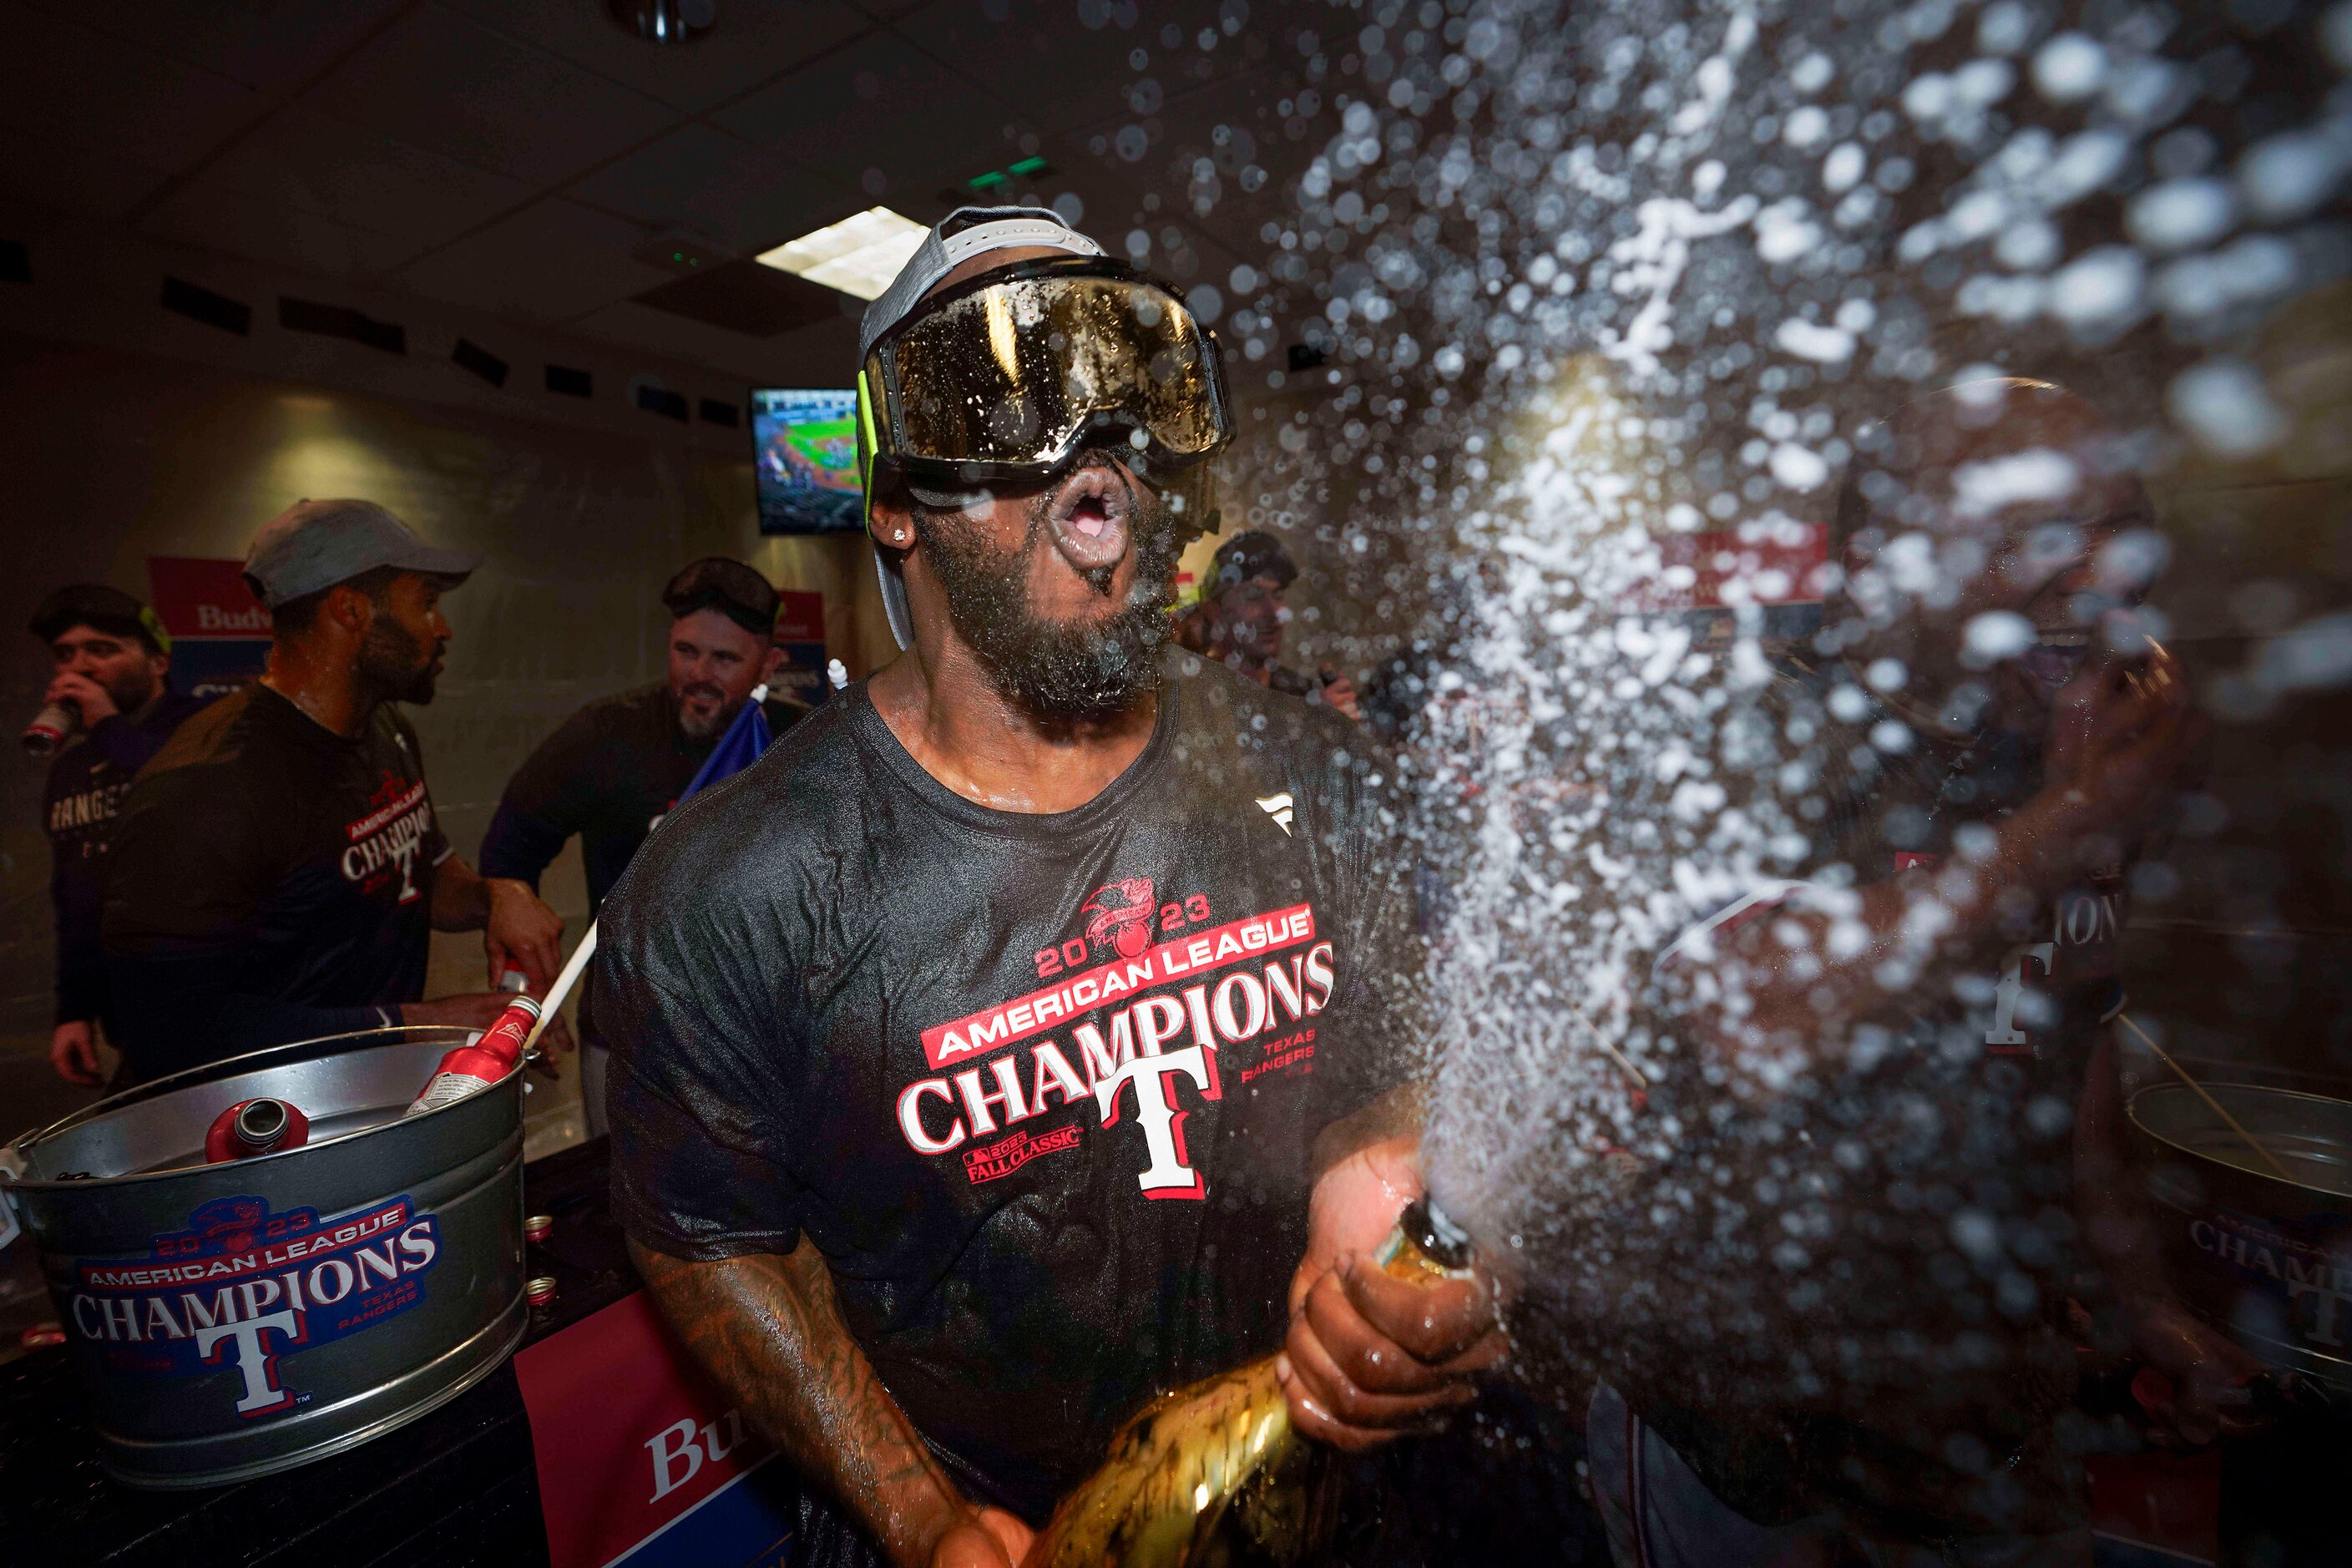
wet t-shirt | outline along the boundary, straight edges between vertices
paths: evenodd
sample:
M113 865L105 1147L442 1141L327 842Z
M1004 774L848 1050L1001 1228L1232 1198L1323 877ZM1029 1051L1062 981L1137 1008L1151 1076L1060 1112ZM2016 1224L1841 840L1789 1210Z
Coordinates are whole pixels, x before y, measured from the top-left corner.
M431 891L435 869L451 851L436 817L415 731L392 705L378 707L358 736L345 739L314 721L275 690L257 682L188 720L142 772L121 810L105 901L103 931L125 1056L141 1079L274 1044L376 1026L422 993L429 953Z
M1406 860L1391 847L1390 776L1347 721L1178 655L1148 745L1123 773L1084 807L1046 816L998 812L953 795L909 757L858 685L803 721L751 770L690 801L645 846L605 908L594 1002L614 1052L610 1088L615 1214L641 1245L689 1259L791 1251L804 1236L825 1256L851 1331L916 1426L998 1499L1034 1520L1100 1460L1118 1423L1151 1396L1279 1346L1288 1283L1305 1247L1310 1144L1319 1130L1403 1079L1412 1066L1417 967Z
M2072 1175L2074 1110L2101 1026L2122 1008L2115 950L2124 914L2123 866L2089 867L2053 897L2014 900L1966 963L1930 980L1881 973L1900 1001L1843 1043L1843 1059L1805 1072L1767 1108L1734 1104L1683 1080L1677 1110L1706 1128L1685 1171L1724 1194L1704 1277L1716 1283L1687 1304L1727 1328L1710 1364L1733 1368L1712 1400L1674 1370L1653 1382L1645 1412L1728 1501L1762 1519L1836 1507L1882 1530L1932 1533L2047 1532L2074 1516L2076 1463L2057 1449L2052 1423L2070 1394L2072 1352L2056 1329L2079 1265ZM1778 740L1778 792L1747 808L1809 843L1790 879L1724 912L1715 927L1770 919L1788 902L1906 877L1932 880L1965 868L1968 835L1987 833L2042 787L2040 747L1998 731L1959 741L1909 727L1841 667L1788 668L1756 710Z

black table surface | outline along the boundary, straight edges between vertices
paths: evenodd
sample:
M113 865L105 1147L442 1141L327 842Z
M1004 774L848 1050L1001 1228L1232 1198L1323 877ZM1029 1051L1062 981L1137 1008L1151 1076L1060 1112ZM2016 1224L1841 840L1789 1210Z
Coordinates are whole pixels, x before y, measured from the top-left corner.
M212 1489L164 1492L124 1486L103 1472L67 1350L60 1346L26 1354L0 1368L0 1535L13 1562L47 1564L264 1565L544 1564L545 1539L529 1425L511 1361L448 1405L347 1453L268 1478ZM599 1138L538 1160L525 1169L526 1212L555 1217L550 1239L528 1247L527 1273L557 1280L556 1299L533 1312L526 1344L549 1337L639 1288L606 1204L606 1143Z

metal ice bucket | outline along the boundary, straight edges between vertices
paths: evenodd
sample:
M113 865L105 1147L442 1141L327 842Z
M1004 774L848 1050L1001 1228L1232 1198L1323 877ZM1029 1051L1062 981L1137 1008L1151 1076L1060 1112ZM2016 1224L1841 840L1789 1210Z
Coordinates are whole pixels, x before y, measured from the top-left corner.
M289 1468L357 1446L450 1400L497 1367L525 1332L520 1069L485 1091L413 1119L402 1115L443 1054L471 1037L462 1028L380 1029L286 1046L181 1073L109 1099L0 1150L0 1186L36 1246L81 1377L108 1470L133 1485L180 1489L231 1482ZM205 1132L221 1110L256 1095L283 1099L310 1116L310 1142L301 1148L217 1166L204 1163Z
M2208 1085L2209 1090L2295 1178L2283 1181L2185 1085L2167 1084L2147 1088L2131 1098L2129 1118L2173 1283L2189 1307L2276 1371L2302 1373L2340 1392L2352 1393L2352 1103L2290 1090L2247 1085Z

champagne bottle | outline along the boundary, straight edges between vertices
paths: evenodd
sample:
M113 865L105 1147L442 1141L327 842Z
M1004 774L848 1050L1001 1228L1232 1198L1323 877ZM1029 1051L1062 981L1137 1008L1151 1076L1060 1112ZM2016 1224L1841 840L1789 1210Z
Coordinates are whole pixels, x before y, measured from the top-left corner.
M1113 1440L1104 1466L1063 1500L1025 1556L1024 1568L1289 1568L1328 1542L1338 1500L1328 1451L1296 1432L1270 1356L1160 1397L1129 1421ZM1390 1275L1427 1284L1471 1276L1470 1239L1424 1198L1409 1205L1374 1258Z

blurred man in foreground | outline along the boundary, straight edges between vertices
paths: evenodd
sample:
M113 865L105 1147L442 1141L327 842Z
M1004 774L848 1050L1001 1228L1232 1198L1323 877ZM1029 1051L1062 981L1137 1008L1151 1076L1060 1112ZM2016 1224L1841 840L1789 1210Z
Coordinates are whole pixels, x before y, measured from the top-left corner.
M1637 1202L1671 1189L1696 1199L1679 1226L1650 1208L1615 1283L1588 1281L1612 1338L1590 1424L1594 1487L1622 1563L1726 1565L1790 1562L2088 1563L2080 1453L2064 1439L2075 1354L2067 1329L2086 1250L2105 1268L2138 1352L2179 1381L2176 1430L2195 1441L2243 1419L2252 1360L2168 1300L2120 1154L2115 952L2129 868L2199 729L2180 666L2142 631L2133 612L2161 559L2147 500L2103 420L2080 398L2039 382L1984 381L1899 409L1851 473L1832 534L1845 574L1811 652L1764 688L1752 727L1726 723L1726 776L1778 781L1744 805L1762 840L1796 847L1789 872L1683 936L1659 963L1659 1019L1692 1053L1651 1105L1688 1130ZM1777 764L1729 756L1743 736L1783 742ZM1661 1280L1704 1280L1665 1310Z
M828 1502L795 1545L812 1563L1015 1564L1058 1498L1099 1465L1117 1425L1155 1394L1278 1350L1293 1416L1314 1437L1361 1447L1423 1424L1470 1396L1463 1379L1496 1352L1490 1317L1467 1284L1423 1289L1384 1277L1366 1258L1418 1187L1416 1124L1405 1097L1416 962L1408 893L1361 739L1333 717L1193 659L1163 659L1180 527L1155 480L1213 452L1232 430L1214 349L1172 291L1115 263L1046 211L966 208L942 223L866 317L861 379L871 416L870 525L900 658L816 712L753 769L691 801L644 847L608 904L595 977L599 1026L613 1042L614 1207L651 1289L695 1355Z
M402 1023L487 1027L508 1000L497 991L422 1002L431 931L484 930L491 974L520 969L537 992L555 976L562 922L521 883L483 879L449 849L430 799L416 736L396 704L430 702L451 632L437 600L476 569L478 556L428 546L384 508L365 500L304 500L261 528L250 548L245 575L273 616L273 646L265 675L184 726L143 772L124 805L102 922L128 1068L141 1081L278 1043Z
M121 591L99 584L76 584L56 590L37 609L28 629L46 645L57 670L43 700L72 710L79 731L50 763L44 800L44 819L52 851L51 893L57 940L57 1012L49 1058L59 1077L82 1087L100 1086L100 1037L120 1032L110 1025L105 957L100 937L101 901L117 815L133 777L184 721L205 706L203 700L170 689L170 640L154 611Z
M1249 530L1223 542L1215 552L1199 601L1178 616L1177 638L1183 646L1227 666L1247 679L1282 692L1333 707L1350 719L1360 721L1359 695L1352 680L1326 665L1312 679L1278 662L1290 614L1286 595L1299 572L1278 540L1263 531Z
M592 920L649 831L672 808L753 692L774 674L781 656L772 638L780 596L763 576L742 562L711 556L690 563L671 579L661 595L670 619L665 681L598 700L576 712L541 744L509 781L481 847L480 869L485 878L515 879L537 891L542 873L573 835L580 836ZM604 1087L608 1053L583 995L580 1021L583 1105L591 1136L605 1131ZM764 703L772 734L779 736L808 711L800 702L771 695Z

